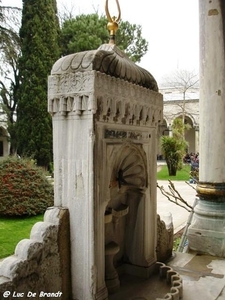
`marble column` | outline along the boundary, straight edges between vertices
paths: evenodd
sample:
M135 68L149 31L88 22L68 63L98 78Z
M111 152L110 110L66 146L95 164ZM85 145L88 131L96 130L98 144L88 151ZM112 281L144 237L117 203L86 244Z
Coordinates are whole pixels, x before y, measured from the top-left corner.
M169 136L172 137L173 135L172 129L172 125L170 123L168 127L169 132Z
M195 153L199 153L199 126L195 126Z
M200 26L200 126L200 159L199 182L197 186L197 190L199 197L199 202L195 209L194 218L188 233L189 245L191 249L210 254L216 256L225 257L225 52L225 4L223 0L213 0L211 1L199 0Z

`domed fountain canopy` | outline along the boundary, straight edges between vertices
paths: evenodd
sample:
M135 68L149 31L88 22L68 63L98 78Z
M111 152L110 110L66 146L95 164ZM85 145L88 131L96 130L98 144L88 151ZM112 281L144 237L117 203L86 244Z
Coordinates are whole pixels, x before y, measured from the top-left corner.
M110 15L108 7L108 0L106 0L105 7L106 15L109 21L107 25L110 35L109 44L104 44L100 46L97 50L94 50L77 53L63 57L56 62L53 66L51 74L54 75L66 73L84 72L93 70L101 72L114 77L119 78L132 83L146 88L158 92L158 88L157 83L153 76L146 70L138 66L128 58L126 54L119 49L115 44L115 36L118 29L119 23L121 17L121 13L119 4L118 0L116 0L116 3L118 11L118 16L116 17Z
M132 83L146 88L158 92L158 86L156 81L152 75L146 70L138 66L127 57L116 45L112 44L102 44L97 50L93 50L81 52L73 54L60 58L53 66L51 73L53 75L61 74L66 73L71 73L84 72L93 70L101 72L114 77L119 78Z

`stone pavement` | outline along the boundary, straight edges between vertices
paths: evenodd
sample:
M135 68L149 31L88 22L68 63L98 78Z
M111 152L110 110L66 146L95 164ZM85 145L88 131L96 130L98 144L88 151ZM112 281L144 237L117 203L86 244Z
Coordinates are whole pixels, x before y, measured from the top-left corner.
M181 275L183 282L183 300L225 300L225 259L209 256L211 255L198 255L198 253L175 253L175 257L168 264L176 271ZM152 297L146 299L150 300Z
M167 222L168 214L171 213L173 222L174 229L174 233L178 232L180 230L186 225L188 218L190 214L188 211L181 207L171 202L163 195L162 194L159 188L157 188L157 212L160 216L160 218L166 222ZM194 203L196 198L196 184L192 184L188 185L185 181L172 181L175 186L175 187L180 194L189 205L193 206ZM169 186L169 182L167 181L157 180L158 184L161 188L162 185L166 191L169 191L168 184Z
M167 263L174 271L178 272L182 279L183 283L183 296L180 300L225 300L225 259L221 259L207 255L199 255L195 253L175 253L173 258ZM132 276L127 276L120 278L121 282L121 287L119 292L109 296L109 300L153 300L162 299L169 291L170 287L165 281L154 275L147 279L139 278ZM173 300L179 298L165 298Z

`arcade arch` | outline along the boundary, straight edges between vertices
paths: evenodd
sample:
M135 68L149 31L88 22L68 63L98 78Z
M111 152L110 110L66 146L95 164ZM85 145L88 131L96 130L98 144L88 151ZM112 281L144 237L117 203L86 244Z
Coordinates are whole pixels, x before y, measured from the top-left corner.
M9 147L10 149L9 136L7 130L2 126L0 124L0 159L8 155L9 155Z
M195 153L199 152L199 99L198 90L195 89L190 95L192 95L192 99L183 100L181 95L175 91L173 91L174 95L171 96L172 93L170 93L170 98L168 98L167 89L159 91L164 95L164 103L163 116L164 118L162 123L159 127L158 132L158 158L161 158L162 154L160 143L160 138L164 135L168 135L172 136L172 124L176 118L182 118L185 114L185 123L190 125L190 129L185 133L185 138L188 143L188 147L187 151Z

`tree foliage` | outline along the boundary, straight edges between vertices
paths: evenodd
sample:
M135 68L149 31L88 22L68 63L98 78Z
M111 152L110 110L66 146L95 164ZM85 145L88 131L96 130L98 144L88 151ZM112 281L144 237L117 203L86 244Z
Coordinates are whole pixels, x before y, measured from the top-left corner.
M53 205L53 186L49 183L44 174L42 169L37 167L32 161L28 160L19 159L13 158L8 158L1 161L0 164L0 200L0 215L16 216L33 215L45 212L46 208Z
M148 49L148 43L142 36L142 29L141 25L131 24L127 21L123 22L121 22L118 30L116 36L116 42L119 48L125 52L132 61L136 62L140 62L141 58L145 55Z
M56 14L56 4L55 0L50 1L38 0L23 0L22 23L20 30L21 46L22 54L19 61L19 68L21 84L19 90L19 97L17 113L17 125L18 147L18 153L22 156L29 156L36 160L38 165L47 167L52 160L52 132L51 119L47 111L47 78L50 73L53 64L59 57L59 25Z
M107 25L108 21L104 16L100 16L96 13L93 14L85 15L84 14L80 15L75 18L70 18L64 21L62 25L61 39L62 53L63 55L67 55L73 53L90 50L95 50L102 44L109 43L109 34L107 29ZM129 56L131 60L135 62L139 62L143 56L147 51L148 47L148 42L141 36L142 30L141 25L130 24L128 21L120 23L119 28L116 34L116 42L117 46Z
M5 114L7 118L7 130L10 136L10 146L11 144L10 152L12 155L15 151L16 146L15 119L16 111L18 99L17 94L19 83L18 60L20 53L20 41L18 33L20 21L20 9L16 8L8 7L4 6L0 6L0 53L1 51L0 60L0 71L1 75L0 82L0 107Z
M184 137L183 133L187 132L190 128L190 124L185 124L182 119L182 118L177 117L179 118L174 119L172 126L172 133L174 138L178 140L183 140L184 138ZM187 146L187 142L185 142L186 147Z

